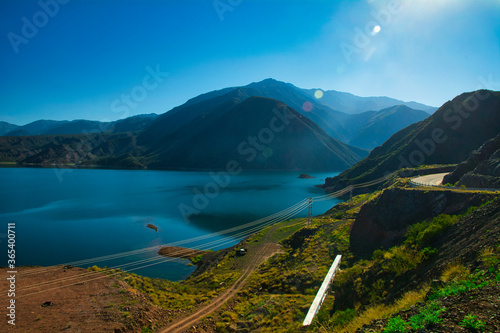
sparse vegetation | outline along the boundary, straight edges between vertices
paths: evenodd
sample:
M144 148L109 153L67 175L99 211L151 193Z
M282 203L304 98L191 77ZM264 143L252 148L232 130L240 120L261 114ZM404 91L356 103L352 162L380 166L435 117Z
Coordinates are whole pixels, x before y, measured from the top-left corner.
M396 316L398 317L391 318L388 323L387 327L382 331L385 333L403 333L408 331L408 325L400 316Z
M478 319L477 320L477 316L469 314L464 318L460 324L462 326L470 330L475 332L480 331L484 331L485 327L485 323Z
M281 252L272 257L252 274L232 302L213 315L214 329L223 332L239 327L266 332L294 332L300 330L303 319L335 255L342 254L341 270L337 274L334 284L334 291L347 290L350 297L344 308L340 308L333 297L328 295L310 330L322 332L353 332L377 319L385 323L379 330L386 332L410 332L414 330L428 330L441 323L447 310L441 299L493 285L500 280L500 247L486 247L478 254L478 260L484 268L470 272L468 266L458 262L446 265L433 281L425 281L396 296L395 291L406 284L409 278L437 256L440 238L464 216L474 213L478 209L471 206L463 216L440 215L409 226L401 243L386 250L380 249L374 251L370 259L360 259L350 252L350 233L352 224L362 205L379 197L380 192L356 196L351 200L340 204L323 216L314 218L312 226L305 226L305 219L292 220L264 230L247 239L243 246L257 246L267 238L282 244ZM218 258L214 267L185 281L177 282L146 278L134 274L119 272L118 276L129 285L131 290L140 290L149 295L154 303L176 314L202 304L207 304L241 276L241 265L248 257L237 257L233 250ZM101 270L95 266L90 270ZM340 300L343 295L335 294ZM411 315L404 314L411 310Z

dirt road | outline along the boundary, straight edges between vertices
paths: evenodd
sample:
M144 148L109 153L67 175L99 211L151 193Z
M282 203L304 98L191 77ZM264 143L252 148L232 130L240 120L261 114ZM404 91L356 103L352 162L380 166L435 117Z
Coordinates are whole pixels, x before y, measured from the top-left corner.
M254 249L246 255L250 257L247 265L244 269L242 275L236 280L234 284L214 299L207 305L203 306L187 317L175 321L167 327L159 332L162 333L180 333L185 331L193 326L202 319L208 315L216 311L233 297L243 287L250 276L258 267L262 263L270 257L279 251L280 247L269 237L265 237L262 242L262 246L258 249ZM266 235L272 234L269 231Z

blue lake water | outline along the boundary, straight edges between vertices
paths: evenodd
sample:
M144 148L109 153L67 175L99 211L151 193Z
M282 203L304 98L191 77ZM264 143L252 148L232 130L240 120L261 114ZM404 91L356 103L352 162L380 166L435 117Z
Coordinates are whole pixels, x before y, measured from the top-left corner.
M7 222L16 222L16 265L54 265L152 247L150 251L117 259L89 264L110 267L158 257L157 252L160 245L204 235L243 224L281 211L306 198L323 195L323 190L314 186L322 184L325 178L339 173L309 173L313 179L298 179L298 172L245 172L238 175L216 179L207 172L145 171L81 169L0 168L0 248L6 249ZM177 280L186 278L195 268L185 260L177 259L132 271L140 275ZM207 239L182 245L189 247L203 247L208 242L219 241L208 248L215 250L233 245L240 240L227 235L220 235ZM321 214L339 202L337 198L313 204L313 215ZM152 261L124 267L128 270L156 262ZM159 233L146 227L149 222L158 227ZM296 216L307 216L307 208ZM190 216L181 212L195 213Z

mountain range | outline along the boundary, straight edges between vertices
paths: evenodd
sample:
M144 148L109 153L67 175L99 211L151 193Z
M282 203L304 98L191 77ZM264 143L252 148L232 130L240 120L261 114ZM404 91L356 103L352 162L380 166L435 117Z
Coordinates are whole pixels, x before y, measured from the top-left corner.
M332 90L322 91L323 95L320 102L336 110L350 114L354 114L369 111L385 109L395 105L404 105L410 108L418 110L422 110L430 114L434 113L438 108L429 106L416 102L407 102L387 97L361 97L349 93ZM315 96L317 89L304 89L305 92L311 96Z
M21 126L0 121L0 136L16 136L39 135L55 135L104 132L112 133L133 132L141 131L151 124L154 119L159 115L156 114L144 114L130 117L112 122L105 122L86 120L81 119L70 121L40 120Z
M388 103L401 101L385 98L364 98L344 93L329 91L324 92L323 99L311 94L311 90L301 89L291 84L269 79L246 86L227 88L200 95L173 109L158 116L154 114L136 116L113 122L101 122L84 120L64 121L41 120L22 126L5 123L0 124L0 134L5 135L0 140L0 159L5 162L44 164L74 164L165 169L223 169L227 161L236 160L246 169L289 170L343 170L366 156L369 150L381 144L395 132L428 116L428 112L413 109L405 105L393 105L384 109L361 112L368 106L379 107ZM351 114L333 109L329 104L335 105L335 94L339 96L336 103ZM99 139L90 142L88 135L94 133ZM433 108L409 102L430 112ZM287 125L282 129L278 124Z
M369 156L334 178L326 178L325 187L328 191L335 191L351 184L361 183L373 180L403 168L415 168L421 165L446 164L456 164L466 160L472 152L480 147L487 141L497 136L500 131L500 91L479 90L472 92L464 93L447 102L432 115L423 121L411 125L399 131L393 135L382 145L372 150Z

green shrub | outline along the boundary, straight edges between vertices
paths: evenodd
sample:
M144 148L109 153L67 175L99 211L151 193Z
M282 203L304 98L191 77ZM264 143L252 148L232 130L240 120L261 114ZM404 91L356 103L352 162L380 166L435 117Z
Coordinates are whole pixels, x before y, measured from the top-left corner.
M445 308L441 307L437 302L432 302L418 314L410 318L409 321L412 329L416 330L421 329L440 323L442 319L438 319L440 314L445 311Z
M416 268L420 263L427 259L432 255L436 253L436 250L432 248L426 248L419 250L416 248L411 248L404 245L391 248L389 251L384 254L385 261L383 265L384 269L397 274L395 275L400 275L406 272Z
M485 323L478 319L476 318L478 317L470 314L464 318L460 324L462 326L470 330L475 331L484 331L485 327Z
M413 245L420 247L425 247L431 244L441 233L447 229L452 225L458 221L459 216L453 216L442 214L436 217L431 221L426 221L412 225L408 229L406 236L407 238L405 242L406 244Z
M452 283L439 290L438 290L430 295L428 298L432 300L453 295L455 295L475 289L481 288L488 285L488 281L480 281L478 278L478 274L469 279L459 282Z
M408 324L399 316L389 319L388 323L386 327L383 331L385 333L401 333L408 332Z
M201 259L203 255L199 255L190 259L193 264L197 264Z

